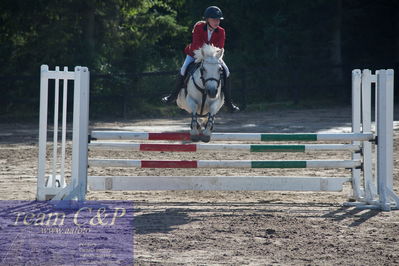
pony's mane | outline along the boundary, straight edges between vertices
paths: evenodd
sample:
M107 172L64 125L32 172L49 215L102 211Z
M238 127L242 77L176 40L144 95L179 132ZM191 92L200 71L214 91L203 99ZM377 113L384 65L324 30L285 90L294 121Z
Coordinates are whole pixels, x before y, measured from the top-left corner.
M211 58L215 58L218 56L218 52L220 55L221 49L212 45L206 44L205 44L199 49L194 51L195 62L200 62L210 57ZM223 53L222 54L223 56Z

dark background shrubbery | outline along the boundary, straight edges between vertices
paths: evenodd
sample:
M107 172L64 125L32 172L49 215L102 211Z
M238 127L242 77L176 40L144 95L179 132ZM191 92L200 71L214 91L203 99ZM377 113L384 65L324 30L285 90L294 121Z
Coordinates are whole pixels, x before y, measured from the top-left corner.
M191 38L191 30L194 23L202 17L203 10L209 5L217 5L223 10L225 19L222 24L227 33L225 59L232 73L233 96L241 106L250 110L260 110L274 105L291 106L341 105L350 103L351 70L355 68L368 68L374 70L382 68L393 68L398 71L399 53L399 2L394 0L253 0L249 1L229 0L204 1L186 0L89 0L85 1L69 0L38 0L34 1L18 0L2 0L0 5L0 117L4 122L8 119L37 119L39 100L39 70L41 64L48 64L52 70L55 66L67 66L71 69L77 65L88 66L91 72L91 117L128 118L142 116L156 116L179 112L174 108L159 105L159 98L174 86L174 75L180 67L184 58L182 51Z

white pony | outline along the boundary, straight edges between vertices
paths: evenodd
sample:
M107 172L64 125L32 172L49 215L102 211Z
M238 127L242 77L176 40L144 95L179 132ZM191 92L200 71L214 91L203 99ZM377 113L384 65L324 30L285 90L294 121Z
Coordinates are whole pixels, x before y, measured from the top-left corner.
M209 142L213 128L215 115L223 105L224 101L224 96L221 91L222 81L222 76L223 68L221 62L223 56L224 50L216 47L212 45L204 44L204 46L194 52L195 54L195 63L201 63L200 67L189 77L187 85L187 90L181 90L177 99L177 105L188 112L192 115L190 136L192 141L197 141L201 140L205 142ZM198 117L202 117L201 122L198 122Z

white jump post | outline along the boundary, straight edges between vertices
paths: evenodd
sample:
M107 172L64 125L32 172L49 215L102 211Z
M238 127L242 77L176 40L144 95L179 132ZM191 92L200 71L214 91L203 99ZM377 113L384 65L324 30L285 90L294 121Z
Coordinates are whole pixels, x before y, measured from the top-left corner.
M376 81L378 85L376 89L377 104L376 111L378 113L377 122L377 130L378 134L377 139L377 176L378 184L379 204L383 210L390 210L393 203L396 203L396 208L399 208L399 197L393 192L393 100L394 94L393 92L394 72L391 68L387 70L379 70L377 74L377 79Z
M371 141L362 141L363 165L363 181L361 178L361 173L360 169L352 169L352 183L354 198L358 201L355 203L347 203L347 205L354 205L360 207L371 208L376 207L384 210L397 209L399 206L399 199L393 190L393 97L393 88L394 72L392 69L384 70L379 70L373 75L370 70L366 69L362 71L355 69L352 73L352 132L358 132L367 133L372 131L371 122L371 93L373 83L375 90L375 138L376 150L373 154ZM352 157L353 160L361 158L361 155L355 152ZM376 162L374 170L372 159L374 153ZM353 141L354 146L361 143L357 141Z
M357 133L358 135L361 131L361 70L353 70L352 73L352 133ZM361 188L361 169L353 168L352 171L352 182L353 196L355 200L360 201L364 200L364 192ZM352 153L352 160L359 160L362 156L358 153ZM352 141L352 145L360 145L360 141Z
M37 200L59 199L63 199L67 200L72 199L84 200L87 189L87 170L88 152L87 148L88 134L89 108L89 70L85 67L76 66L73 72L69 72L66 66L62 72L57 66L54 71L50 71L47 65L41 65L40 94L39 142L38 180L37 181ZM74 80L74 86L73 124L72 147L72 175L71 181L68 185L65 180L65 160L66 152L67 114L68 80ZM50 79L55 81L54 117L52 152L52 170L50 175L46 175L47 159L47 133L48 99L49 83ZM60 80L63 80L63 97L62 120L61 159L58 155L58 135L59 125L58 121L59 105L59 90ZM58 174L57 167L60 163L60 171Z
M277 191L341 191L344 183L351 182L355 201L346 204L366 208L378 208L386 211L399 207L399 199L393 189L393 70L380 70L373 74L368 70L353 70L352 75L352 133L296 133L292 134L266 133L213 133L212 141L338 141L353 142L349 144L287 144L283 145L243 144L186 144L99 142L88 143L89 91L89 70L84 67L76 67L74 72L62 71L57 67L55 71L49 71L47 66L41 66L41 92L38 183L37 200L67 200L71 199L84 200L88 185L94 190L254 190ZM122 149L142 152L149 151L202 152L216 151L265 152L301 152L331 150L340 150L352 152L352 160L334 160L254 161L237 160L199 161L160 161L142 160L88 159L88 146L92 149ZM177 177L159 176L145 177L87 176L87 165L95 167L185 168L352 168L352 177L276 177L254 176L191 176ZM169 132L159 133L112 131L91 131L91 140L189 140L189 134ZM68 185L65 181L66 115L67 80L74 80L74 97L72 159L71 180ZM52 174L46 176L46 155L48 100L48 83L51 79L55 80L54 120ZM61 172L57 173L58 159L58 114L59 82L60 78L64 81L61 159ZM371 120L371 85L375 83L376 97L376 134L372 133ZM377 145L374 153L372 142ZM373 157L377 165L373 168Z
M376 75L372 75L371 70L365 69L362 73L361 89L362 117L362 131L363 133L372 131L371 124L371 91L372 83L376 84ZM375 178L373 178L372 159L372 143L369 141L362 141L363 149L363 166L364 188L364 200L370 203L374 203L374 201L377 197L376 185Z

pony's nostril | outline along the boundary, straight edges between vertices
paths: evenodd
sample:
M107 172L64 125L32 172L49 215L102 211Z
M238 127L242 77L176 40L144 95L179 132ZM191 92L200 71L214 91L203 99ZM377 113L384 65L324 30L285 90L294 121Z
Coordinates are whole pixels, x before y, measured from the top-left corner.
M211 89L213 90L208 90L208 96L212 98L215 98L217 94L217 90L215 89Z

